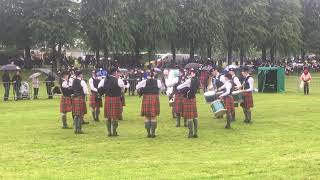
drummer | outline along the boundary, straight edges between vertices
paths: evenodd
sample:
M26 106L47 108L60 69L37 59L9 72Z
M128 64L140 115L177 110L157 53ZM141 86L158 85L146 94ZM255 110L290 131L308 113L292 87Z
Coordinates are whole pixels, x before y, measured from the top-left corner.
M243 98L244 99L243 103L241 103L245 117L244 123L251 123L251 109L254 105L253 104L253 98L252 93L254 90L254 79L250 76L249 71L250 70L246 67L244 67L241 72L243 77L245 78L242 86L245 92L244 91Z
M222 86L223 86L225 79L222 73L219 73L218 69L215 65L209 72L210 72L212 78L209 79L208 88L207 86L208 91L212 91L216 90Z
M224 93L219 96L220 99L224 101L225 107L227 110L227 123L225 127L226 129L230 129L231 127L232 115L233 115L235 110L234 105L234 100L232 95L233 87L232 78L231 74L226 74L224 75L225 79L225 84L217 90L222 90Z
M231 81L233 84L233 91L240 90L242 86L242 85L239 79L236 75L235 73L235 69L234 68L230 68L229 71L229 73L232 77ZM233 111L232 116L232 121L235 121L235 111Z

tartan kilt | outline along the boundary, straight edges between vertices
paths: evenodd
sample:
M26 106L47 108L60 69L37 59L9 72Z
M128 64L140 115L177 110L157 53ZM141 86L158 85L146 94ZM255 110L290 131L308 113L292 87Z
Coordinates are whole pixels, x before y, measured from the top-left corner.
M123 107L120 97L121 96L115 97L113 97L105 96L105 102L104 113L104 117L109 119L118 120L122 117Z
M102 107L102 100L97 100L99 101L96 100L97 94L98 93L93 93L93 91L90 95L89 102L89 104L91 108L95 108Z
M72 100L72 111L74 116L78 116L83 117L85 113L86 109L86 107L84 97L79 96L77 97L73 97Z
M183 98L184 100L183 94L175 94L174 105L173 104L173 109L175 113L182 113L183 111Z
M196 101L196 98L190 99L183 97L183 108L182 106L183 110L182 115L185 119L193 119L198 117Z
M160 113L160 104L159 95L157 94L144 94L143 97L141 109L141 116L150 117L148 118L152 117L153 118L159 115Z
M71 98L69 97L61 96L60 101L60 112L63 113L71 112L72 110L72 105Z
M232 96L227 96L223 98L225 107L227 110L228 111L235 111L234 102L234 100Z
M252 92L247 92L243 93L243 103L241 103L241 106L244 108L252 108L254 107L253 100Z

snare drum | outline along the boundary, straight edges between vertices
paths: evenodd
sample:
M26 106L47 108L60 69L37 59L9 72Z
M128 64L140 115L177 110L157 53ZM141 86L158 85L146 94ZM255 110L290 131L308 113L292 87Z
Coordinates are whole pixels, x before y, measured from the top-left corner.
M213 102L212 101L211 106L212 110L215 114L216 117L222 116L222 115L226 114L227 110L225 108L223 101L219 100L217 100Z
M239 106L240 105L238 104L243 102L243 95L242 95L244 91L242 90L237 90L239 91L234 91L233 90L232 95L234 99L234 106L237 107Z
M216 92L214 91L209 91L205 93L204 94L206 102L210 104L210 103L214 102L217 98L216 97Z

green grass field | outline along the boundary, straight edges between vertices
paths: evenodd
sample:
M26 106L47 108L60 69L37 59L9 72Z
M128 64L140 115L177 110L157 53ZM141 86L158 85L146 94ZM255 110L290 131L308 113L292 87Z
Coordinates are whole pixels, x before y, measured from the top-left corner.
M254 94L255 106L253 113L253 124L249 125L242 124L243 116L241 110L237 109L237 121L233 123L231 131L224 129L225 120L215 120L209 106L205 103L202 95L198 95L199 125L199 139L186 139L187 129L174 127L176 122L171 118L171 111L168 106L167 97L161 97L161 113L158 126L156 139L146 139L143 121L139 115L141 100L137 97L126 97L127 105L124 112L124 120L120 122L119 131L120 136L116 138L106 138L106 128L104 122L94 123L90 115L85 116L91 122L83 128L85 135L74 135L72 130L62 130L59 115L59 100L15 101L6 102L0 101L1 118L0 123L0 179L320 179L320 155L319 90L315 85L311 95L307 97L297 93L293 90L282 94ZM287 80L288 87L295 86L296 80ZM69 124L73 123L69 114Z

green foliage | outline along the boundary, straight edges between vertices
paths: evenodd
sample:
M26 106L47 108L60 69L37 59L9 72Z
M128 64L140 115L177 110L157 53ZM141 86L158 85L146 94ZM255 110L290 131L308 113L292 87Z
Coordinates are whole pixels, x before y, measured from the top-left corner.
M19 49L27 48L46 42L52 47L57 45L64 46L71 45L80 39L91 49L97 52L101 50L105 52L133 52L138 55L141 50L146 50L151 53L160 49L169 49L173 51L177 48L183 51L189 49L191 54L208 48L208 57L213 48L218 52L228 52L231 58L233 52L239 52L243 58L250 49L260 49L264 52L269 49L272 57L279 55L293 55L303 48L303 51L319 53L320 21L320 2L316 0L121 0L83 0L79 3L69 0L0 0L0 22L3 26L0 30L0 44L15 46Z

